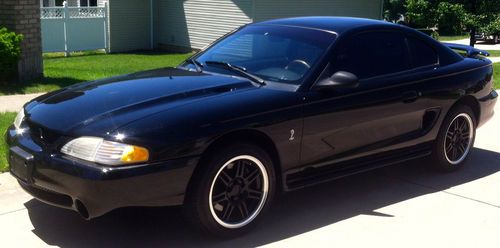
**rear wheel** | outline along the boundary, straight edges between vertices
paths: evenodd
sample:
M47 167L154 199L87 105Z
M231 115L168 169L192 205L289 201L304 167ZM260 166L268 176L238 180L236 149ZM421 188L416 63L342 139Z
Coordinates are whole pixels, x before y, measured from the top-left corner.
M208 160L206 164L202 164L198 166L204 166L194 179L193 185L190 190L186 204L187 216L193 224L213 234L220 236L235 236L252 227L269 206L274 194L275 186L273 164L266 152L254 145L242 144L221 149L213 155L213 159Z
M433 166L442 171L452 171L460 168L468 157L474 143L476 122L474 114L470 107L463 105L459 105L451 110L450 112L446 117L442 125L433 149Z

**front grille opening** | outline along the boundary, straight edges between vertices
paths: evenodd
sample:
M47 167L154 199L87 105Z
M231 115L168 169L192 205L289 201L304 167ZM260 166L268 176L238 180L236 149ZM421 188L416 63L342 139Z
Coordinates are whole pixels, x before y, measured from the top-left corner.
M67 195L61 194L31 186L27 185L25 185L21 183L21 187L28 192L36 198L46 202L65 207L70 208L72 207L73 203L73 201L71 197Z

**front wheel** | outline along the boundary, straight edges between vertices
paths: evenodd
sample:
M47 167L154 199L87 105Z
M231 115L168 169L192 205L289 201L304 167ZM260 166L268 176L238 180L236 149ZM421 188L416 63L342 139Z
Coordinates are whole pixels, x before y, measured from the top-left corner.
M201 164L197 166L204 166L195 177L186 202L187 217L198 227L218 236L235 236L248 229L260 218L269 206L275 191L274 168L272 162L267 153L258 147L253 145L241 144L219 149L206 164Z
M444 120L435 143L433 151L433 166L442 171L452 171L460 168L468 157L469 153L473 146L475 138L475 131L476 123L475 116L470 107L463 105L459 105L451 110Z

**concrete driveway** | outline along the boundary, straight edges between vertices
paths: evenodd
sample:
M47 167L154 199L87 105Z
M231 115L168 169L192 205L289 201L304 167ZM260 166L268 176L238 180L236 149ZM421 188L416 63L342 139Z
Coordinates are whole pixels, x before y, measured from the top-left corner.
M232 240L220 241L200 234L190 229L183 220L178 207L158 208L130 208L118 210L92 221L84 221L74 212L49 206L38 202L22 191L10 175L5 173L0 176L0 244L4 247L28 247L59 246L63 247L114 246L198 246L241 247L265 245L279 247L301 247L310 246L319 247L443 247L500 247L500 130L500 114L496 114L492 121L478 130L475 148L464 169L450 174L438 174L426 169L428 161L424 159L385 168L298 191L280 197L265 220L261 222L255 230L245 236ZM499 104L496 113L500 112Z
M494 44L490 42L481 41L477 41L474 47L484 50L500 50L500 43ZM462 40L447 41L445 42L460 44L469 45L470 40L468 39L460 39Z

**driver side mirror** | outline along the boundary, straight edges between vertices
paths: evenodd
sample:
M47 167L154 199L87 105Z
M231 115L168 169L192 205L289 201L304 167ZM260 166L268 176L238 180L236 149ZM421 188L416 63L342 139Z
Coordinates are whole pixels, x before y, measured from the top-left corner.
M356 88L359 84L359 80L357 76L352 73L344 71L338 71L330 77L322 80L317 83L314 87L314 89L321 90L333 89L340 88Z

